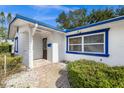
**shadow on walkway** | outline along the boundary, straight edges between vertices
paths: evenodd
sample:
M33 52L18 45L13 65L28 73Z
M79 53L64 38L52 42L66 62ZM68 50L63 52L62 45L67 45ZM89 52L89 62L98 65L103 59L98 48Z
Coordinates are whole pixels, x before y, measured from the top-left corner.
M67 71L63 69L59 71L60 76L57 80L56 83L56 87L59 88L70 88L69 81L68 83Z

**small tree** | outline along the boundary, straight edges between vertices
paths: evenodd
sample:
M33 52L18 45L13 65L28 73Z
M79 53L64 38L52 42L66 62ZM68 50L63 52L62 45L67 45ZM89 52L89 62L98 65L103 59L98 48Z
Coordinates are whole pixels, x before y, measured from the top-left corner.
M6 17L3 11L2 13L1 11L0 16L0 39L2 39L7 40L8 32L7 28L8 30L8 26L12 19L12 17L11 13L8 13L8 15Z

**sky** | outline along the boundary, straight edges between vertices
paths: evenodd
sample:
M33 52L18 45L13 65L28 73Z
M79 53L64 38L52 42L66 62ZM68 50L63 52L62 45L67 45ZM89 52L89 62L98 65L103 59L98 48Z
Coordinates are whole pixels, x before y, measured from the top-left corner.
M49 24L53 26L56 26L57 25L56 21L55 21L58 15L63 11L67 12L66 13L70 10L80 9L81 8L86 8L89 12L92 9L103 9L107 7L111 8L115 8L115 9L120 6L116 6L108 5L110 6L104 5L55 5L57 6L53 5L37 5L33 6L32 4L32 6L26 5L9 5L3 6L5 5L0 5L0 12L2 11L6 12L4 13L6 14L10 12L13 16L13 17L17 14L19 14L30 18L35 19L42 22Z

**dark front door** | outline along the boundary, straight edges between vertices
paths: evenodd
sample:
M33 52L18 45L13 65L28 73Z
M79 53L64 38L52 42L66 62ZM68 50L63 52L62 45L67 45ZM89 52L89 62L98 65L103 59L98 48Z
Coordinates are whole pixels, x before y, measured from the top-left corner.
M47 38L43 38L43 59L47 59Z

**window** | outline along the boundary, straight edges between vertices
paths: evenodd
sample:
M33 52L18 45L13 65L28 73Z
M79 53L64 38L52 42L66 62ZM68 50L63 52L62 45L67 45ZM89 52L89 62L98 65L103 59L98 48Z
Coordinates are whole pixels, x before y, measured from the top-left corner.
M82 54L91 55L102 56L107 57L109 56L108 51L108 34L109 28L105 28L107 29L103 29L94 31L81 33L72 35L68 35L67 38L67 53Z
M14 47L15 52L18 52L18 37L16 37L15 40L15 49Z
M77 37L73 38L69 38L69 51L82 51L82 38L80 37Z
M92 35L84 36L84 52L93 52L104 53L104 33L100 34Z

